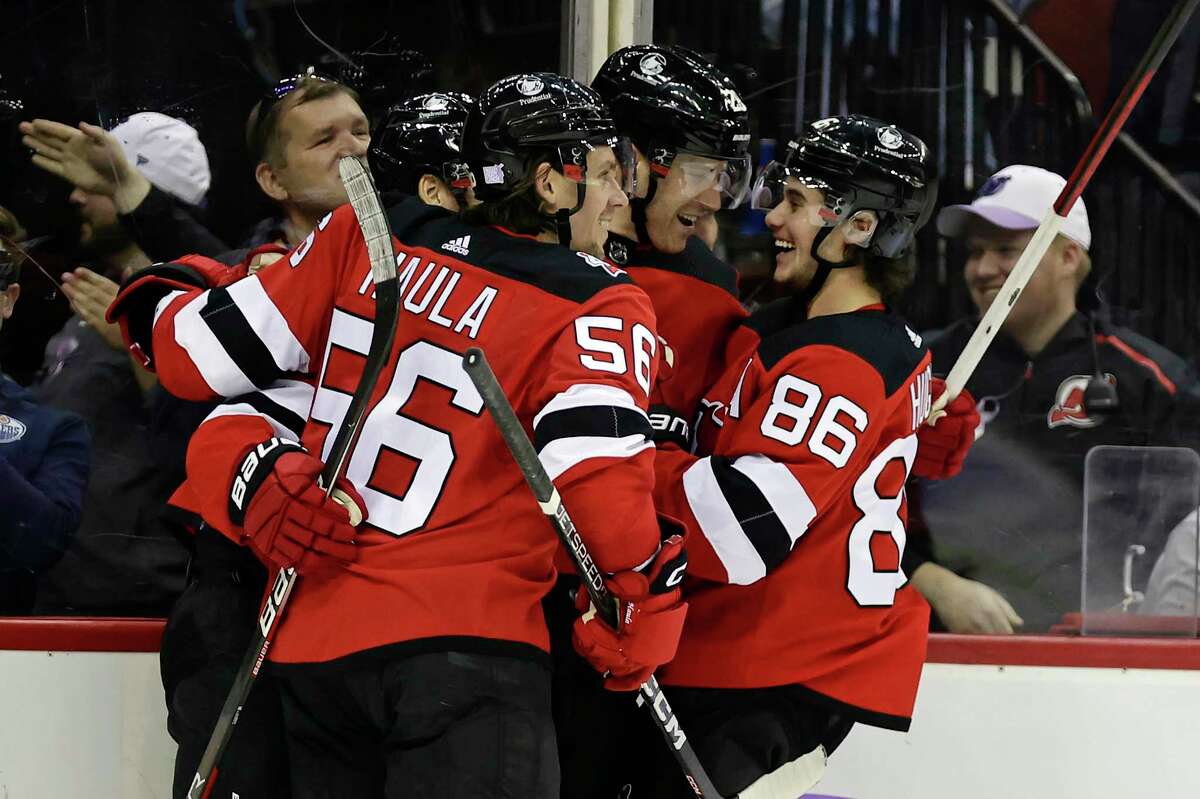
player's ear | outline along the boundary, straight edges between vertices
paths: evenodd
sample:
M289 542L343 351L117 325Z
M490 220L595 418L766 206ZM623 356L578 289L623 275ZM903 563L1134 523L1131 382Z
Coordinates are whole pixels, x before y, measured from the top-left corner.
M1061 237L1058 241L1059 257L1059 276L1074 283L1080 282L1077 275L1082 267L1083 253L1082 249L1078 243L1065 237Z
M442 205L442 199L437 178L431 174L427 173L421 175L418 182L417 191L418 198L427 205L435 206Z
M558 209L558 205L556 200L555 181L557 174L549 162L542 162L537 165L534 174L533 187L545 211L552 212Z
M279 180L274 170L267 161L261 161L255 169L255 178L262 191L271 199L277 202L281 202L289 199L289 193Z

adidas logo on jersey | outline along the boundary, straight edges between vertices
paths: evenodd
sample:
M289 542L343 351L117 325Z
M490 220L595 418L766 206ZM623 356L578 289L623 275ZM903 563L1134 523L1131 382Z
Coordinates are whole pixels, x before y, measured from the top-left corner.
M464 255L468 255L471 236L467 235L450 241L441 245L441 249Z

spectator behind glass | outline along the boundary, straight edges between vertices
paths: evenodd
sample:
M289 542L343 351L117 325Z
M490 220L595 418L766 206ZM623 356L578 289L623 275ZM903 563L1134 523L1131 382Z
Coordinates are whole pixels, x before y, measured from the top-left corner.
M282 217L262 220L244 246L252 248L267 242L280 242L294 247L307 236L323 216L348 200L338 169L338 160L345 155L365 156L370 140L369 124L354 91L342 84L311 73L280 80L252 110L246 123L246 147L255 168L255 178L263 192L280 207Z
M195 219L192 212L201 204L210 184L208 157L195 129L182 121L157 112L139 112L109 131L83 122L76 128L54 121L38 119L20 124L24 144L34 150L33 164L69 182L87 196L109 198L124 235L157 263L188 253L215 255L229 248Z
M76 415L43 407L33 400L32 395L0 370L0 490L2 494L0 518L0 616L28 613L34 603L34 577L61 558L78 526L89 467L89 443L85 423ZM20 293L19 274L22 259L15 242L24 238L17 222L7 210L0 207L0 328L11 316Z
M76 412L88 423L93 439L92 473L78 535L61 562L40 578L35 612L57 614L164 616L183 586L188 555L164 516L169 492L182 480L182 461L171 463L158 456L155 419L164 403L173 401L157 386L153 376L127 354L117 326L106 322L103 315L117 292L117 282L151 263L118 219L113 197L77 188L69 195L81 218L79 258L93 268L81 267L63 275L64 291L76 313L48 343L37 395L47 405ZM194 130L174 119L174 134L162 115L137 115L111 131L146 180L182 199L201 200L210 182L206 158L184 163L177 158L181 142L194 142Z
M1090 268L1091 232L1083 200L1079 200L967 386L977 400L982 419L979 436L957 479L916 485L911 493L913 528L905 568L944 626L953 632L1010 633L1023 624L1026 631L1043 631L1080 606L1082 498L1085 454L1097 444L1196 446L1195 424L1200 417L1196 378L1181 359L1148 339L1076 309L1076 295ZM941 235L967 241L965 280L978 312L985 312L1066 181L1038 167L1014 165L993 174L970 205L945 207L937 219ZM978 320L975 316L925 336L933 354L934 374L945 375L963 349ZM1092 376L1099 374L1094 386L1116 394L1117 408L1102 413L1094 393L1083 399ZM1111 586L1115 600L1120 598L1121 574L1089 575ZM922 554L922 526L928 533Z

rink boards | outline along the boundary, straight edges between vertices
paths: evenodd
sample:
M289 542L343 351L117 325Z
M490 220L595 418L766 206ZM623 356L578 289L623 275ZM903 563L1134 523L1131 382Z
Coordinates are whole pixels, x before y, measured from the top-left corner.
M1016 796L1062 799L1200 795L1200 772L1195 756L1200 747L1200 642L1123 639L1033 638L1003 639L933 636L913 726L907 735L858 726L833 758L819 793L851 799L1006 799ZM163 625L161 621L0 619L0 797L7 799L54 799L87 795L92 799L158 799L169 796L174 746L168 735L156 652Z

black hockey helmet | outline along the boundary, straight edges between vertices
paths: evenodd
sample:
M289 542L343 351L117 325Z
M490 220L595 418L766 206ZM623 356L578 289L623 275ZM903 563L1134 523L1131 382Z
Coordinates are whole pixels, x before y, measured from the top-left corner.
M477 181L476 194L483 201L505 198L526 176L525 155L532 150L551 150L557 157L556 167L568 178L581 182L586 175L586 154L591 147L606 145L619 148L622 142L609 112L596 92L569 78L551 73L524 73L503 78L484 91L467 122L464 137L464 151Z
M782 161L773 161L761 171L751 191L751 207L768 210L783 201L788 177L824 193L824 206L819 213L819 223L831 229L863 209L876 212L878 222L867 248L872 253L889 259L905 255L917 232L930 218L937 199L937 178L930 151L921 139L886 122L858 114L817 120L789 142ZM825 236L819 236L814 245L814 253Z
M630 138L648 159L653 173L664 176L678 154L685 153L730 162L720 186L728 207L735 207L744 199L751 180L750 129L746 106L732 80L700 55L682 47L650 44L625 47L609 56L591 84L611 109L619 131Z
M473 177L461 150L462 135L467 117L476 102L470 95L457 92L435 92L415 96L390 108L386 116L374 133L368 155L370 166L379 188L384 191L394 190L412 193L423 174L431 174L441 178L460 199L462 194L474 185Z
M511 195L527 177L529 154L541 151L549 153L554 167L567 178L580 184L577 203L573 209L559 209L554 218L560 242L569 245L569 217L582 207L587 183L587 155L593 148L611 146L621 167L626 191L633 174L632 147L618 133L609 111L596 92L572 79L552 73L537 72L513 75L497 81L484 92L468 117L463 139L464 154L476 179L475 194L483 202L497 201Z

